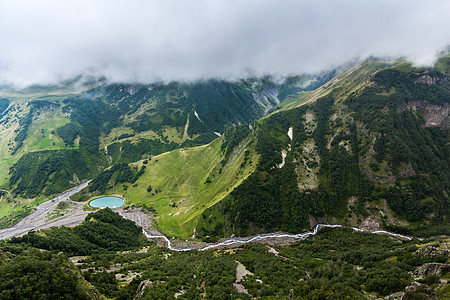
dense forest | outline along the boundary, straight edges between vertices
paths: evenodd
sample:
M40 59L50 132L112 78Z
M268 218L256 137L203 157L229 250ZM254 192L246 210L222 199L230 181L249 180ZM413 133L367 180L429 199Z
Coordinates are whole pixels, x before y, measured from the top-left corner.
M83 223L73 228L67 227L57 227L38 233L34 232L30 232L21 237L13 238L10 241L11 244L20 244L53 251L57 253L62 251L68 255L88 255L108 250L110 251L127 250L142 246L144 240L141 228L131 221L122 217L108 208L107 208L88 215Z
M236 234L243 235L276 230L297 232L310 227L308 216L347 219L347 206L350 198L356 199L353 211L362 218L374 213L368 210L370 203L376 205L385 199L397 218L409 220L410 226L402 227L381 217L380 224L390 230L422 235L449 234L448 221L450 210L449 189L450 167L449 128L446 123L430 125L426 118L436 118L440 121L440 116L430 116L427 109L436 109L449 105L450 85L446 76L438 72L410 73L388 68L375 74L370 80L371 84L341 100L335 97L337 90L309 105L275 114L256 123L256 150L260 156L256 171L222 201L204 212L197 228L198 235L208 239ZM307 174L297 171L304 169L315 170L316 186L312 188L300 188ZM421 81L429 76L435 78L432 85ZM316 151L317 160L309 161L304 155L313 156ZM294 131L292 142L287 134L290 127ZM243 135L236 130L236 139L241 140ZM443 116L444 122L448 118L448 114ZM282 151L286 152L286 157L282 158ZM313 116L313 121L306 118Z
M332 229L322 229L316 236L285 246L271 246L263 244L248 244L232 249L179 252L172 251L143 239L140 228L106 208L90 215L82 224L73 228L56 228L28 234L23 237L0 243L0 299L30 298L34 297L75 299L98 298L102 296L118 299L249 299L256 297L267 299L365 299L369 296L385 296L398 292L407 299L447 298L450 292L447 285L441 285L440 278L448 278L448 241L442 240L408 241L395 239L386 236L354 231L348 228Z

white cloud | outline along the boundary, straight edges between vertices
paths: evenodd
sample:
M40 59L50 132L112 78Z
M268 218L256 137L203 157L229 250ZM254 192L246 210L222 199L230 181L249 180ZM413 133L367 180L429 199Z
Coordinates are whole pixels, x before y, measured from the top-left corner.
M85 74L104 76L113 81L189 80L207 77L237 77L248 69L258 73L287 74L318 71L345 63L350 60L370 56L404 56L420 64L431 64L438 52L450 44L450 2L434 0L427 1L357 0L342 1L336 0L309 1L303 0L245 0L184 1L166 0L162 1L128 0L93 1L83 0L0 0L0 83L9 83L20 87L37 83L44 84Z

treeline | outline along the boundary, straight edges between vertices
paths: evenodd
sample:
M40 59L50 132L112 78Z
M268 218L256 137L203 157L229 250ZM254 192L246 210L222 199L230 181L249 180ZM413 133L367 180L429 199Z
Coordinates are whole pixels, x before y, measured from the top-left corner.
M30 107L29 111L25 117L19 120L20 129L18 133L15 138L16 144L14 148L10 154L13 155L21 148L27 136L29 126L32 124L34 113L41 109L52 109L56 108L60 106L60 104L42 100L29 101L28 106ZM1 107L1 102L0 105Z
M26 153L10 168L10 186L15 186L14 193L30 198L38 196L39 194L50 195L62 192L69 187L79 183L78 181L91 178L102 161L92 156L84 150L76 149L65 149L56 151L50 150Z
M5 112L8 107L10 103L8 99L0 97L0 118L4 117L3 116L4 111Z
M249 123L263 116L263 110L253 99L251 83L247 82L228 82L216 80L187 84L178 83L145 85L131 85L113 84L92 89L78 96L64 99L61 110L70 115L70 122L57 129L58 136L62 139L67 147L75 147L76 140L85 160L80 166L89 165L89 179L98 174L100 170L110 164L103 152L99 150L100 143L99 139L102 134L108 135L114 127L129 126L136 133L153 129L160 137L156 139L142 139L138 141L117 142L108 146L108 153L113 159L112 164L133 162L141 159L144 154L155 155L181 147L190 147L208 143L217 138L216 132L224 132L225 128L242 123ZM20 174L30 173L29 178L34 177L39 179L37 183L23 182L16 190L21 193L30 185L27 195L38 195L41 191L46 190L46 195L72 187L68 180L70 174L76 173L80 179L86 177L77 171L67 168L59 172L64 176L61 180L47 175L48 171L42 176L21 170ZM60 104L42 100L30 102L30 111L26 117L20 121L21 129L16 138L16 146L13 150L13 155L22 145L33 118L33 112L40 109L54 108ZM188 114L189 118L188 135L192 138L186 140L181 144L170 142L164 131L169 127L180 131L184 129ZM12 168L12 175L15 179L11 181L11 185L17 184L21 175L13 173L20 167ZM36 152L34 157L47 156L45 152ZM66 167L65 163L54 160L61 167ZM36 171L36 161L31 166ZM134 115L138 110L142 110L141 114ZM3 106L7 104L7 100L2 100ZM133 120L125 125L124 120ZM132 133L121 137L132 137Z
M259 297L265 299L278 298L319 299L366 299L365 293L375 293L381 297L404 290L414 280L409 273L425 263L446 261L444 256L425 257L414 253L417 249L413 242L400 242L385 236L354 232L352 229L324 229L313 238L287 246L274 246L279 256L269 252L269 246L261 244L247 244L232 251L172 253L169 259L155 259L154 255L146 259L138 258L142 263L133 264L126 269L137 271L146 270L136 282L121 291L123 296L127 290L133 296L132 290L140 281L149 280L155 284L143 296L150 298L170 298L183 286L186 294L179 297L186 299L197 298L202 291L197 288L204 285L207 297L222 299L249 299ZM250 295L236 293L236 289L231 288L235 278L237 261L253 274L245 276L242 283ZM431 288L407 292L407 296L412 297L431 295L435 292L437 276L428 275L421 283L430 284Z
M102 132L108 134L113 128L121 125L121 119L118 111L106 103L90 98L88 94L77 98L67 98L62 102L66 105L62 108L64 112L70 112L71 122L58 129L58 134L66 144L66 146L74 146L74 139L78 136L80 137L79 146L86 149L89 153L98 154L99 150L99 138Z
M372 80L376 83L367 87L359 93L354 93L343 103L348 106L347 112L351 117L345 120L338 118L330 120L335 109L333 94L326 96L309 105L276 114L258 122L256 133L256 149L260 156L256 171L219 204L205 211L197 229L200 236L219 237L233 234L250 234L255 232L278 230L297 232L307 227L307 215L318 216L329 215L346 219L348 199L354 195L358 201L354 204L358 214L364 217L370 215L365 203L379 199L386 199L389 206L398 217L413 222L426 222L436 224L448 222L450 208L448 195L450 172L449 163L448 128L424 128L421 115L406 109L408 101L418 100L440 90L437 94L444 97L449 89L447 80L431 86L416 81L420 74L409 75L393 70L379 71ZM313 111L316 121L316 129L311 133L321 161L312 163L320 165L318 187L313 190L300 192L298 188L298 177L295 171L296 165L293 161L299 161L303 152L302 145L308 137L304 127L304 115L307 110ZM390 169L394 176L395 185L391 187L381 186L367 178L361 165L361 157L366 156L369 148L368 143L373 139L364 135L357 127L358 122L376 136L374 160L369 166L376 172L386 161L388 167L380 173L385 176ZM280 170L281 151L288 148L292 142L292 151L288 151L284 167ZM286 134L289 127L293 127L294 141L290 142ZM427 229L419 230L421 234L434 232L429 224ZM433 99L433 103L444 103L448 98ZM240 139L237 129L228 132L236 135L236 140ZM390 226L383 218L383 226ZM415 95L416 90L422 90L421 94ZM208 220L210 215L215 220Z
M127 163L120 163L113 166L109 169L103 171L99 174L90 182L89 187L89 192L98 191L103 194L108 188L113 186L119 183L123 183L128 182L134 184L140 176L144 173L146 166L144 165L139 169L130 167Z
M28 215L35 211L36 210L32 208L27 206L25 206L21 209L16 211L14 211L5 216L1 217L0 218L0 229L7 228L13 226L22 219Z
M129 163L137 161L142 159L144 155L158 155L165 152L173 150L180 146L174 142L166 143L156 139L155 140L145 139L140 139L135 142L128 141L118 142L112 144L107 147L108 155L111 156L113 163Z
M20 119L19 122L20 128L18 133L15 138L16 144L14 148L11 153L11 155L13 155L22 147L23 143L27 136L29 126L31 125L33 118L34 110L32 106L25 117L25 118Z
M61 251L70 256L77 255L88 255L108 251L114 251L130 249L143 245L143 238L142 229L133 222L122 217L107 207L94 213L90 213L81 224L73 228L65 227L55 227L39 233L34 232L30 232L23 236L18 238L12 238L9 243L23 245L27 247L34 247L51 251L57 253Z
M303 115L306 109L300 108L284 113L280 113L263 120L256 125L256 149L260 155L257 170L245 180L220 203L206 210L200 219L197 229L197 235L204 238L208 236L212 239L231 234L246 235L263 231L281 230L289 232L297 232L307 227L308 214L314 211L321 211L318 207L323 205L320 200L312 198L311 194L300 193L297 182L297 177L293 161L302 142L307 138L303 125ZM225 137L229 144L226 144L226 151L230 153L249 132L248 126L228 131L228 135L235 134L236 136ZM292 151L288 152L285 165L280 170L277 166L281 161L281 150L289 148L288 144L292 144ZM287 132L292 125L294 133L294 140L290 141ZM219 214L224 217L217 220L211 220L209 216L217 219ZM232 220L229 224L226 220Z
M251 132L248 125L241 125L239 126L229 128L224 132L222 140L221 149L224 153L224 157L222 161L223 166L228 160L232 152Z
M84 270L82 276L106 297L118 299L134 299L138 294L144 299L173 299L176 294L179 299L250 299L255 298L276 299L366 299L368 293L381 297L402 291L406 299L448 298L448 290L440 288L440 279L447 276L445 271L439 275L434 271L418 279L412 276L413 272L426 263L445 263L448 259L441 242L432 240L418 241L397 240L387 236L354 231L350 228L324 228L314 236L287 246L258 244L248 244L229 250L175 252L151 243L143 243L141 228L108 209L89 214L83 223L73 228L55 228L36 233L32 233L0 244L0 298L7 299L27 298L32 292L43 298L58 297L83 299L88 291L91 298L100 296L96 290L88 287L79 274L78 270L64 255L86 255L77 267ZM243 272L243 267L249 272L240 282L248 294L238 291L235 285L237 273ZM136 274L132 280L125 283L118 274ZM419 288L407 288L415 280L421 282ZM423 247L430 247L431 251L416 251ZM139 251L144 244L145 251Z
M336 137L330 151L327 146L330 131L329 120L333 111L334 100L331 95L320 99L312 105L276 114L258 123L256 149L260 156L256 171L245 180L220 204L220 213L223 217L219 226L216 221L209 221L207 216L211 215L215 217L217 213L217 208L213 207L205 211L197 229L197 234L202 237L211 236L219 237L234 233L241 235L278 230L290 232L298 232L309 227L308 215L318 217L334 213L346 206L349 196L356 196L362 204L372 196L373 185L361 174L358 163L358 145L356 127L351 125L349 133L342 134ZM299 178L295 170L298 166L303 150L302 146L307 139L307 134L304 127L304 116L307 110L312 110L317 118L317 125L312 134L320 159L316 164L320 164L319 176L320 180L318 188L313 190L299 191L298 184ZM281 169L277 167L281 162L281 150L289 149L284 165ZM350 140L351 153L338 144L343 140ZM287 131L293 126L293 141L288 138ZM363 206L359 206L362 213L367 214ZM234 220L224 225L225 220Z
M134 121L126 124L136 132L151 130L158 133L164 139L163 128L168 127L174 127L183 130L189 114L188 135L192 137L196 136L194 140L187 140L183 146L192 146L209 143L217 137L214 132L224 132L225 128L243 123L249 123L263 116L263 109L254 102L250 82L229 82L217 80L210 80L191 84L174 82L167 84L163 84L147 86L143 85L111 85L107 87L92 90L91 94L96 98L103 99L107 103L114 104L119 110L121 115L132 115L146 103L153 104L142 113L137 116ZM196 117L195 112L199 116L200 120Z

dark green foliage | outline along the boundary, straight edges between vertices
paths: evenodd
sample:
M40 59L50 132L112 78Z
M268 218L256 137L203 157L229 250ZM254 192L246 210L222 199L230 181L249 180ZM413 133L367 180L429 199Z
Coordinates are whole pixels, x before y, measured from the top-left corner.
M46 251L40 251L36 249L31 249L14 256L14 258L5 265L0 267L0 299L75 299L90 299L90 298L80 284L80 277L79 273L71 264L63 254L56 255ZM1 251L0 247L0 255L2 255Z
M219 236L232 232L242 235L265 231L279 230L291 232L298 232L308 227L308 215L319 216L335 213L336 210L345 206L350 196L358 196L362 203L369 198L373 190L373 186L360 172L358 164L358 145L355 125L350 127L350 132L336 137L331 152L327 147L327 137L329 130L329 119L333 111L334 99L330 95L319 100L311 106L317 118L317 126L312 135L315 141L320 157L322 180L318 189L310 191L300 192L298 188L298 177L295 171L296 166L293 160L302 150L301 146L307 137L303 123L307 107L303 107L289 111L279 113L265 119L258 124L256 149L260 155L256 172L252 174L225 199L220 213L224 216L223 220L233 220L227 225L210 229L206 223L201 225L197 231L199 236ZM278 166L281 162L281 150L290 148L287 144L291 144L292 151L288 151L284 166L279 170ZM350 141L353 155L338 145L340 141L345 139ZM293 127L294 137L292 142L288 139L287 132L289 127ZM215 208L205 210L204 215L208 217ZM236 129L229 134L239 134ZM362 206L362 213L366 212Z
M62 251L68 255L87 255L108 250L115 251L129 249L142 245L142 229L133 222L122 217L108 208L107 208L88 215L83 223L73 228L61 227L57 227L43 231L44 235L31 232L19 238L12 238L11 243L18 244L22 244L56 252Z
M16 144L11 154L13 155L20 149L23 144L23 141L27 138L28 129L32 122L33 118L35 112L39 113L38 110L43 109L54 109L60 106L60 104L41 100L36 100L28 103L30 107L29 111L25 118L19 120L19 124L21 127L18 133L15 138Z
M59 136L64 142L66 146L73 147L75 146L74 142L76 138L80 133L81 132L80 128L73 123L69 123L57 129L57 131Z
M417 221L425 217L425 215L433 210L434 203L428 203L420 204L421 194L412 193L408 193L397 188L390 188L384 193L384 198L388 199L388 203L391 209L392 209L399 215L411 221ZM421 193L428 192L422 190Z
M106 296L118 299L135 299L142 282L152 283L143 291L143 299L172 299L175 294L181 292L180 299L198 299L204 296L208 299L248 299L259 297L266 299L365 299L368 292L379 296L383 296L402 291L412 282L411 272L426 263L446 261L447 257L418 255L415 250L426 245L431 241L402 241L381 235L353 231L349 228L325 228L313 237L287 246L258 244L246 244L231 251L216 250L176 252L147 243L146 251L130 251L120 253L108 251L84 251L72 252L71 255L83 253L89 255L78 268L89 270L84 272L82 276ZM79 292L79 284L73 284L71 275L74 269L63 254L54 255L46 251L24 250L23 246L30 247L31 243L17 245L18 239L13 240L0 246L0 281L1 293L11 293L18 285L28 290L26 284L32 285L45 298L47 293L54 293L56 286L66 293L69 299L74 292ZM129 226L129 222L107 209L88 216L86 223L111 224L126 231L141 233ZM245 276L241 283L248 290L249 296L238 292L233 284L236 280L236 270L238 261L252 274ZM118 273L122 274L133 273L141 274L126 285L119 283L114 276ZM421 281L435 288L440 278L436 276L427 276ZM94 229L89 238L93 241L105 239L105 233ZM43 280L48 286L48 290L40 290L38 281L31 280L39 275L43 276ZM52 276L50 270L63 279L73 290L69 291ZM109 273L105 270L113 265L122 266L120 270ZM21 285L14 281L26 275L29 281ZM432 295L433 289L428 288L417 291L425 295ZM132 245L125 243L123 247L109 250L120 250L133 249ZM43 232L50 242L52 229ZM53 252L64 250L54 247ZM79 248L85 248L86 244L79 244ZM107 234L109 241L116 241ZM48 277L55 279L47 282ZM70 235L67 240L75 237Z
M91 178L110 163L104 156L103 149L99 149L99 139L101 135L108 135L114 127L127 126L133 129L133 133L122 134L117 140L135 136L135 133L152 130L160 137L155 139L143 139L132 142L128 140L114 143L108 146L108 154L113 160L110 164L135 162L145 155L155 155L181 147L190 147L208 143L218 137L214 132L223 132L234 124L249 123L263 116L265 112L263 107L254 101L252 91L252 82L231 82L212 80L190 84L177 83L146 85L132 85L114 84L95 88L73 98L68 98L63 101L62 111L70 115L70 123L58 128L57 132L67 147L74 147L77 139L85 161L82 166L88 165L90 171L85 175ZM46 181L47 175L35 183L25 183L17 190L20 194L27 188L23 185L37 185L26 193L35 197L45 190L48 195L71 187L66 178L75 172L68 166L60 164L63 180L52 178ZM30 102L30 112L20 122L21 128L16 138L16 145L13 150L13 155L22 146L35 113L42 109L54 109L60 104L39 100ZM188 136L196 138L185 140L183 144L169 142L164 130L171 127L182 132L189 116ZM35 161L28 177L41 177L41 175L32 173L38 171ZM46 152L35 152L36 156L47 156ZM12 174L16 179L21 176L13 169ZM263 90L274 86L269 84ZM271 105L275 105L277 101L273 100ZM139 110L143 111L138 114L134 114ZM124 120L129 122L124 125Z
M411 282L410 275L406 272L397 267L390 267L386 264L381 263L377 265L377 269L371 272L367 272L368 279L366 285L366 289L369 291L374 291L381 295L385 296L394 292L401 290Z
M293 157L293 151L288 153L285 166L280 169L276 166L281 162L281 149L288 149L288 144L292 143L292 147L299 147L302 141L306 138L302 122L305 108L294 110L277 114L265 119L258 124L256 149L261 156L258 163L256 172L252 174L226 198L220 206L219 213L224 216L223 220L234 220L228 224L215 225L215 228L211 228L205 223L197 229L197 235L203 237L210 236L221 236L230 232L243 235L264 231L279 230L291 232L298 232L307 226L307 216L314 211L321 211L318 206L319 201L313 199L310 194L300 193L297 184L297 176L294 170ZM249 130L242 131L238 127L226 133L225 137L229 144L225 146L228 152L238 145L242 138L249 134ZM290 142L287 132L291 125L294 129L294 140ZM207 210L202 214L207 218L216 207ZM228 136L235 133L238 137Z
M10 102L9 101L9 100L5 98L1 98L0 96L0 118L4 117L3 116L4 111L5 112L8 107Z
M355 208L359 215L368 217L369 211L365 208L367 201L386 199L388 204L398 217L414 222L429 221L417 226L417 233L424 234L438 233L432 226L440 227L442 232L448 231L438 224L448 223L450 209L448 193L450 186L450 164L449 129L442 127L424 127L424 117L420 109L414 110L408 108L412 100L420 108L432 103L437 105L448 104L450 93L448 78L437 72L431 71L423 76L431 76L436 83L430 85L422 82L422 74L408 74L389 69L379 72L371 79L374 83L344 100L345 113L351 117L330 119L335 110L335 102L332 94L319 99L311 105L273 115L255 124L256 149L260 156L256 172L251 175L220 204L205 211L203 220L197 230L201 236L208 238L232 234L250 234L255 232L277 230L297 232L307 227L307 215L319 216L328 215L346 218L348 198L355 196L357 200ZM313 110L318 124L312 134L320 159L319 184L317 189L300 193L297 187L297 176L294 171L296 166L291 162L302 153L301 145L306 139L303 116L307 108ZM388 187L378 185L376 180L365 176L361 156L367 161L368 140L375 140L373 161L368 160L371 171L381 173L392 172L395 185ZM294 138L284 166L281 170L277 167L281 162L281 151L288 148L287 128L294 127ZM232 140L232 133L242 139L235 128L225 135L227 140ZM221 226L207 218L221 214ZM370 132L376 139L367 137L365 132ZM387 161L387 167L380 168ZM228 146L227 151L232 151L232 147Z
M321 160L323 167L321 169L321 173L326 172L328 167L329 161L329 155L327 147L327 134L329 134L329 126L328 121L332 113L333 106L334 102L334 98L330 95L329 95L316 101L312 107L316 115L317 121L317 126L313 133L313 135Z
M120 163L115 165L109 169L103 171L93 179L89 185L89 191L99 191L100 193L104 193L110 185L115 185L119 183L124 183L126 182L135 183L139 177L145 172L145 166L142 166L140 170L138 170L135 168L131 168L128 164L124 163Z
M106 296L111 297L117 292L118 288L117 281L114 273L109 273L105 271L99 272L94 273L92 269L88 271L83 272L83 277L92 284L96 287L99 292Z
M146 103L152 103L152 107L137 116L134 121L125 125L137 132L151 130L159 134L164 140L163 131L164 127L173 127L183 130L189 116L188 136L199 135L195 140L187 140L183 146L192 146L207 143L218 137L213 132L224 132L226 128L234 124L249 123L263 116L264 112L263 108L256 103L252 94L252 82L230 82L214 80L186 84L173 82L166 85L111 85L89 91L94 98L102 99L105 103L114 104L122 115L133 114ZM200 119L195 116L196 112Z
M28 106L30 106L34 108L36 110L38 110L45 109L43 110L54 109L61 106L60 105L60 104L55 102L51 102L44 100L33 100L28 103Z
M141 139L137 142L133 143L129 141L119 142L114 143L108 146L108 154L113 158L113 163L129 163L137 161L141 159L145 154L150 155L157 155L169 151L174 150L180 146L172 142L168 143L162 142L158 140Z
M235 127L231 127L226 130L223 136L223 142L221 146L222 151L226 152L225 153L224 158L222 162L222 166L223 165L227 162L229 157L231 153L251 132L248 126L246 125L242 125Z
M386 189L381 196L387 199L390 207L399 215L411 221L418 221L424 219L426 215L432 212L436 213L441 220L447 219L450 209L447 191L450 187L450 159L448 143L449 129L440 127L424 127L424 120L419 107L424 107L430 103L440 105L448 104L450 97L450 85L443 75L435 71L431 71L427 73L404 73L397 70L388 69L377 73L371 80L377 84L365 88L360 94L349 97L346 102L350 109L354 111L355 115L369 130L380 134L373 147L376 153L374 157L378 163L386 161L391 171L400 177L409 177L408 181L394 188ZM436 84L428 85L420 81L421 76L429 76L436 79ZM408 109L409 105L418 106L418 110ZM406 176L400 173L410 168ZM378 165L373 164L373 170L377 171ZM396 179L399 184L402 179Z
M50 195L61 192L65 190L76 183L71 183L74 179L74 173L79 180L86 179L94 175L99 162L95 160L85 151L77 149L67 149L65 150L31 152L26 154L20 158L18 162L11 167L10 172L10 186L16 186L14 192L31 198L43 193L46 195Z
M62 110L71 112L71 122L63 127L63 129L58 129L58 134L62 135L61 137L68 146L73 146L73 140L78 134L80 137L79 148L84 148L90 153L97 154L99 150L99 137L102 132L109 133L111 129L121 125L120 116L118 111L109 105L101 101L95 100L86 95L85 97L73 98L68 98L63 101L66 105Z
M285 100L285 99L290 97L295 97L299 92L304 91L311 91L321 86L330 80L337 74L334 70L330 72L316 77L310 76L310 78L306 78L301 76L291 76L285 79L285 81L279 87L279 92L277 98L281 101ZM306 87L301 83L307 80L311 80L309 84Z
M18 134L16 135L15 140L17 142L11 154L12 155L14 155L20 148L23 144L23 141L26 139L28 131L28 127L31 125L33 117L34 111L33 107L31 107L28 113L25 118L19 120L19 124L21 127Z

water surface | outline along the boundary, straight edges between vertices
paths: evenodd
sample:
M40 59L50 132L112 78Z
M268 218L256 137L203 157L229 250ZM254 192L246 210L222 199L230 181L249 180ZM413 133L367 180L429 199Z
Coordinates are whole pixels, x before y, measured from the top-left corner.
M107 207L113 209L118 208L124 205L125 201L122 198L113 196L104 196L91 201L89 204L92 207L101 208L105 208Z

